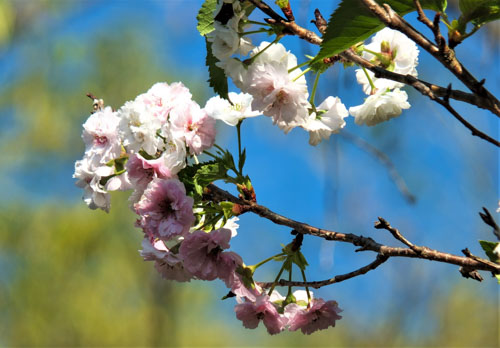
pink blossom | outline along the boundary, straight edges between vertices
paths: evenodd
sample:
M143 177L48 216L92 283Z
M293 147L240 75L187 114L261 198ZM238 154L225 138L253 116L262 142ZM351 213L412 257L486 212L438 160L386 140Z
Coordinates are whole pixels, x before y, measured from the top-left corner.
M232 252L223 252L223 250L229 248L229 242L231 238L231 231L227 229L222 228L207 233L203 231L196 231L187 235L181 245L179 252L184 261L184 267L201 280L213 280L217 278L228 279L237 266L243 264L240 256Z
M326 329L331 326L334 327L336 321L342 318L338 313L342 312L336 301L328 301L326 302L322 299L313 299L311 302L312 306L308 309L294 303L290 304L285 307L285 314L289 319L288 325L290 331L295 331L299 329L305 334L310 334L316 331Z
M193 277L183 266L182 261L178 255L171 252L165 245L163 241L159 240L155 241L147 237L143 239L142 244L143 249L139 250L140 254L144 259L146 261L155 261L155 267L164 279L175 280L181 282L190 281Z
M164 82L160 82L153 85L146 93L142 94L138 97L148 108L152 114L164 124L167 122L169 114L172 109L187 102L191 101L192 96L188 89L180 82L173 83L170 85Z
M255 302L246 301L246 302L239 304L235 306L236 317L243 322L243 326L250 329L255 329L261 320L262 320L267 329L270 334L276 334L282 331L287 323L287 318L284 316L279 314L275 305L269 300L269 297L266 293L257 298Z
M215 125L216 121L212 118L208 116L206 112L196 103L192 101L180 105L171 111L170 116L171 130L174 137L184 139L193 154L199 154L212 146L215 140Z
M274 123L286 132L292 128L303 124L306 120L308 116L308 109L310 105L307 99L308 95L305 79L294 81L291 79L286 66L275 62L261 64L252 64L248 70L247 81L247 91L253 96L252 109L261 111L264 115L272 117Z
M168 240L175 236L183 235L187 233L195 220L192 209L193 205L193 198L186 196L185 186L178 179L161 179L155 178L149 184L139 202L134 205L135 212L140 215L139 225L148 236L159 238L163 240Z
M227 278L222 278L224 281L227 287L231 289L231 292L240 298L244 298L254 302L261 293L262 289L257 285L253 283L253 287L247 287L243 280L243 276L236 271L230 273Z

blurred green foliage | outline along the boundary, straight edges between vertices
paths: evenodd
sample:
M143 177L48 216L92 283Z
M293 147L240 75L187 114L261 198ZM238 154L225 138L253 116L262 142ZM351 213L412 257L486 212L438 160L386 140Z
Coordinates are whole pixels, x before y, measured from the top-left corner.
M112 196L113 207L110 214L88 210L84 205L64 207L56 203L47 204L42 208L28 208L22 205L14 206L0 213L0 345L9 346L193 346L385 346L494 347L498 342L498 309L495 304L474 295L474 291L461 285L448 294L436 295L429 304L437 325L434 331L415 337L409 336L398 316L378 317L377 313L370 314L374 319L372 328L360 330L348 321L357 314L346 311L346 318L338 322L336 328L305 336L300 333L286 333L270 337L262 326L256 330L245 330L230 312L225 314L220 307L220 293L216 293L204 283L176 284L161 279L150 262L144 262L137 252L143 235L133 227L134 216L127 206L126 195L118 193Z

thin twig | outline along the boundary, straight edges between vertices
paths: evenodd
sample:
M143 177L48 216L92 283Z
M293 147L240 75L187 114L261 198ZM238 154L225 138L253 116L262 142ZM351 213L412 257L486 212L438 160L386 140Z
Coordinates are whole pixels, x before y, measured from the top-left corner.
M431 22L425 14L423 10L419 0L415 0L413 1L417 11L418 15L418 20L425 24L425 25L433 31L434 31L434 26L433 22Z
M303 281L292 281L281 279L277 282L279 286L312 287L317 289L318 288L347 280L367 273L368 272L375 269L389 259L389 256L382 255L378 254L376 260L367 265L356 270L345 274L335 276L332 278L319 281L301 282ZM274 282L260 282L257 284L264 288L268 288L272 286Z
M387 221L381 217L377 217L379 221L375 222L374 227L377 229L384 229L388 231L392 234L394 238L400 241L414 251L418 253L421 253L423 248L418 246L416 246L409 241L402 235L398 229L391 226L388 221Z

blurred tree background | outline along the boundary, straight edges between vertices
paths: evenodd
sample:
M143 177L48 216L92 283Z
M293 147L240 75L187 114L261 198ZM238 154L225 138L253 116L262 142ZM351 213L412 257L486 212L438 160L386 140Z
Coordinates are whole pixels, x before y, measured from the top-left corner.
M500 341L498 287L487 273L483 284L463 279L455 267L414 260L392 260L368 275L318 291L318 296L337 300L345 315L335 328L308 336L287 332L271 338L262 328L247 331L234 317L232 300L220 301L225 292L224 286L196 281L189 284L175 284L162 280L150 263L143 262L137 252L143 236L133 225L135 217L127 207L127 194L113 194L111 213L91 211L80 201L81 193L73 184L73 162L82 156L81 126L91 109L91 101L84 95L90 91L116 108L159 81L184 81L202 107L212 93L205 82L203 39L195 32L195 16L201 1L0 0L0 237L0 346L460 346L497 347ZM342 135L314 149L307 144L307 135L295 131L286 137L264 117L244 124L244 141L249 150L248 169L261 203L288 216L319 226L371 236L385 243L392 240L371 228L372 221L381 214L416 243L458 254L466 245L474 254L482 254L476 239L492 239L491 231L480 222L477 213L483 205L494 211L498 197L498 151L474 138L439 108L409 91L412 109L396 120L373 128L354 127L351 119L346 129L355 136L363 138L389 155L417 198L417 203L409 204L396 189L382 164ZM269 256L290 240L289 231L260 221L253 216L242 216L239 234L231 244L249 265ZM494 22L456 50L478 78L487 77L487 86L499 95L499 26ZM370 261L373 255L352 253L354 247L307 239L304 248L312 269L309 279L321 279L352 270ZM319 98L336 92L348 106L360 104L362 96L351 71L336 67L322 83ZM315 5L328 15L337 3L298 1L296 11L299 22L308 23ZM498 122L481 111L463 108L482 129L498 137ZM445 85L452 79L445 73L438 76L429 58L422 54L419 74ZM300 57L312 49L287 37L284 44ZM235 136L221 126L218 143L234 149ZM271 279L277 270L269 268L261 277Z

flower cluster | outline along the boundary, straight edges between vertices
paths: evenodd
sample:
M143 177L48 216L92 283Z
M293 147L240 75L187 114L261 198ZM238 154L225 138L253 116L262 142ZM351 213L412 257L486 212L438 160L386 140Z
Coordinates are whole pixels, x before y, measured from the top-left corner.
M74 178L78 179L77 185L84 189L84 200L91 209L99 208L108 211L110 206L109 191L134 189L131 199L132 205L140 201L135 209L146 211L147 204L161 195L162 189L167 183L166 179L175 179L176 174L185 167L187 156L198 154L213 145L215 138L215 121L193 100L190 92L181 82L170 84L164 83L156 83L146 92L127 102L115 112L109 107L102 108L93 113L84 124L82 136L85 143L85 154L82 160L76 161ZM141 218L141 224L150 224L158 218L155 217ZM173 180L168 185L174 187Z
M291 286L286 297L281 296L275 288L278 278L268 292L253 280L255 269L272 260L283 262L282 272L286 269L290 276L293 264L304 270L308 263L300 252L301 238L283 248L282 253L252 266L246 266L239 254L229 250L231 238L236 237L238 225L233 203L213 201L206 197L211 181L220 180L234 184L245 199L252 199L253 188L249 176L242 174L246 154L239 149L237 166L232 155L215 144L215 120L237 127L239 138L241 121L263 114L286 133L297 126L309 132L309 143L315 146L346 126L345 118L351 113L356 123L371 126L401 114L402 110L410 107L401 84L378 78L364 70L357 70L356 77L368 96L364 104L347 109L338 97L329 96L316 107L314 101L320 68L310 96L305 75L310 68L303 71L295 56L276 40L253 46L243 30L252 23L247 17L250 5L234 0L220 0L214 14L213 31L206 36L212 53L217 59L217 64L241 91L228 93L227 100L217 96L209 99L203 109L193 100L191 93L182 83L156 83L146 92L127 102L116 111L99 103L83 126L84 156L74 164L76 184L84 190L83 199L90 208L110 211L110 191L133 190L129 200L131 209L137 214L136 225L144 234L140 255L147 261L153 261L156 269L164 278L181 282L220 279L230 291L227 297L236 297L235 314L246 328L256 328L261 320L270 334L276 334L286 329L307 334L333 326L341 317L337 302L314 298L308 289L293 292ZM385 28L363 50L363 57L391 71L416 76L418 49L404 35ZM205 153L212 161L199 163L197 156Z
M138 215L135 225L143 230L144 237L140 254L146 261L153 261L158 272L166 279L185 282L195 279L211 281L217 279L222 280L232 294L237 297L236 314L246 327L256 327L262 317L269 333L276 334L288 326L292 331L301 328L305 334L333 325L340 316L320 314L330 311L338 312L336 305L316 310L316 302L310 302L307 307L293 307L291 302L284 307L272 299L253 281L253 273L238 254L229 250L231 238L237 235L237 217L219 219L211 228L204 228L209 213L197 207L204 206L203 198L193 192L188 192L180 174L183 169L197 169L197 163L189 165L189 161L212 146L215 140L215 120L219 119L234 126L244 118L258 115L251 107L252 99L251 95L230 93L233 104L220 98L212 98L203 109L192 99L188 89L180 83L157 83L147 92L126 103L116 111L109 107L100 107L84 122L82 137L85 144L84 158L76 162L74 176L77 180L77 185L84 189L84 200L91 209L99 208L108 211L110 206L110 191L134 189L129 200L133 211ZM316 315L306 318L313 310Z
M326 301L312 298L312 291L307 296L305 290L298 290L293 293L294 302L286 304L286 299L274 290L270 296L264 293L257 297L255 301L246 301L236 305L235 310L237 318L242 321L243 325L247 328L254 329L262 321L269 334L276 334L286 329L290 331L295 331L300 329L304 334L310 334L316 331L325 329L335 326L337 320L343 318L338 314L342 311L338 306L337 302L333 301Z
M362 105L356 106L349 109L350 114L354 116L356 124L364 124L372 126L398 116L402 113L402 110L410 108L410 104L407 101L408 97L406 92L399 90L404 84L383 78L376 78L373 73L364 69L356 69L356 76L357 80L363 87L363 91L369 96ZM364 47L362 57L371 61L375 64L393 72L405 75L417 76L417 72L416 67L418 63L418 49L415 43L399 31L393 30L389 28L384 28L373 37L371 43Z

